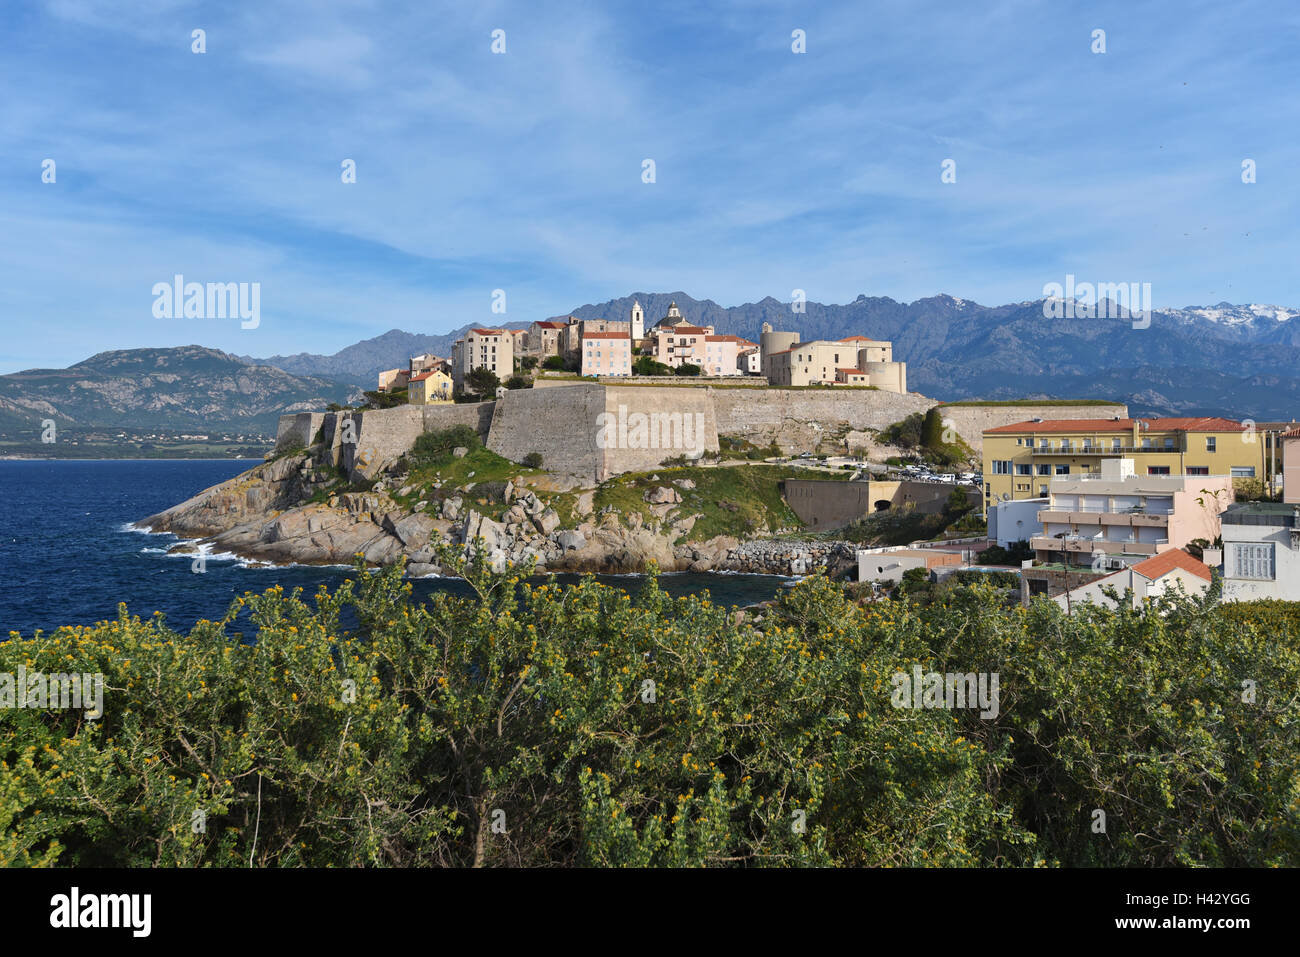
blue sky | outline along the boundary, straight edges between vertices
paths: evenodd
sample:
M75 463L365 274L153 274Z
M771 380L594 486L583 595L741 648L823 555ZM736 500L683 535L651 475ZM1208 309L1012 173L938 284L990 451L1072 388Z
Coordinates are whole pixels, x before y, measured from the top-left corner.
M201 343L244 355L330 351L393 328L438 334L471 322L539 319L638 290L679 290L729 306L802 289L812 301L846 302L863 293L908 301L942 292L988 304L1038 299L1048 281L1150 282L1156 308L1232 301L1300 306L1296 284L1300 7L1272 2L1117 2L653 3L228 2L53 0L0 6L0 310L0 372L68 364L105 349ZM151 288L178 273L193 281L260 282L262 323L254 330L228 319L155 319ZM506 316L491 313L492 290L506 290ZM206 54L191 53L191 30L206 30ZM356 161L357 183L340 182L342 160ZM1244 158L1256 160L1257 183L1241 183ZM41 183L41 162L55 159L57 182ZM505 30L506 54L492 54L492 30ZM805 30L807 53L792 53L792 30ZM956 183L940 182L944 159L956 161ZM1092 53L1092 30L1105 29L1106 53ZM645 158L656 161L656 183L641 182Z

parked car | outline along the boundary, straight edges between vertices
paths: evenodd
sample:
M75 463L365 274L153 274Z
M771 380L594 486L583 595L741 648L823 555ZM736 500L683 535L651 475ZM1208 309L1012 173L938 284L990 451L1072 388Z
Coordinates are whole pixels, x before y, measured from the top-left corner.
M936 476L936 479L941 482L951 484L956 482L956 476L951 473L943 473Z

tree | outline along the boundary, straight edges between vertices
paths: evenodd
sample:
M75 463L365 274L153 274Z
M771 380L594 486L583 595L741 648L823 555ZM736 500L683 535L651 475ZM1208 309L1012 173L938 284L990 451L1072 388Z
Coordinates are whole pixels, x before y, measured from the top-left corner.
M945 444L943 438L944 428L942 416L938 406L933 406L926 412L923 420L921 432L921 443L927 450L936 451L940 450Z
M674 375L682 377L693 377L700 376L702 371L701 367L697 365L688 363L684 363L674 369Z
M494 396L496 391L500 384L500 380L496 373L485 367L477 367L466 375L465 379L467 388L480 396Z
M522 460L522 464L529 468L540 469L543 465L543 457L540 452L534 451L526 454Z
M635 360L632 367L634 374L649 376L663 376L670 375L674 372L669 366L654 359L646 354Z
M506 381L506 388L513 390L531 388L531 381L520 375L513 375Z
M566 368L564 358L558 355L546 356L542 363L542 368L546 370L562 371Z

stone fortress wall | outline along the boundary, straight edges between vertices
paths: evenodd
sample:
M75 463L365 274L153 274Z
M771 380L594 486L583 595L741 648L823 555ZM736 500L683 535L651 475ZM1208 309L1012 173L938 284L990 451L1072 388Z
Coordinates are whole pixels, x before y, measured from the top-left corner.
M737 436L763 448L774 442L785 452L812 451L823 438L854 430L878 429L940 403L919 394L850 389L728 389L611 385L584 382L538 389L510 390L495 402L429 406L408 406L360 412L300 413L280 417L276 451L312 445L318 433L330 452L328 458L354 478L373 478L411 448L419 434L464 424L476 429L490 450L516 462L531 452L541 453L545 469L595 484L623 472L652 470L666 460L718 449L718 435ZM1106 418L1127 416L1126 405L1098 406L960 406L945 410L944 417L967 444L980 451L984 429L1039 418Z

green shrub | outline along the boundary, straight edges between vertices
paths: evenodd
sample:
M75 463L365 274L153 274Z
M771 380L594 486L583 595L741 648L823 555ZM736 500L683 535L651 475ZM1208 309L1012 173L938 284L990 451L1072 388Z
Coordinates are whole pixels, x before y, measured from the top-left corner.
M418 468L437 467L451 461L454 448L463 447L471 451L481 446L481 441L476 431L468 425L457 425L450 428L421 434L416 440L408 457L411 464Z
M543 458L540 452L533 451L526 454L522 460L522 464L529 468L538 469L542 468L543 464Z
M0 707L0 866L138 867L585 866L904 866L1293 867L1300 862L1300 701L1300 616L1291 602L1217 604L1217 595L1161 598L1148 608L1082 607L1069 617L1050 600L1010 609L988 584L931 586L908 572L906 584L936 599L856 604L820 575L780 591L756 623L700 597L672 600L650 576L635 597L588 579L577 585L529 584L527 567L497 578L443 550L437 559L465 575L465 598L446 591L420 604L395 566L305 598L278 588L238 598L221 618L177 632L160 617L132 617L122 605L115 621L0 641L0 673L102 673L106 691L99 721L75 710ZM999 675L997 711L897 706L893 689L912 670ZM1105 834L1092 831L1095 808L1108 814ZM491 832L502 813L509 840Z

